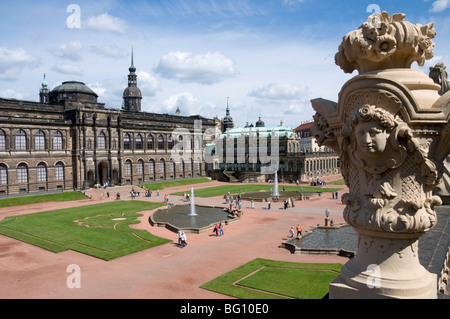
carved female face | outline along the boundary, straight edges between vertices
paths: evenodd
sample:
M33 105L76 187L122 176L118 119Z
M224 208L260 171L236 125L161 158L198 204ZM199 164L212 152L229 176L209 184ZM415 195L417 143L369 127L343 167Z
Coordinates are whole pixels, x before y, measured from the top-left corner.
M381 154L386 149L387 141L389 137L389 133L380 125L375 121L359 121L355 128L355 132L358 149L369 156L373 156Z

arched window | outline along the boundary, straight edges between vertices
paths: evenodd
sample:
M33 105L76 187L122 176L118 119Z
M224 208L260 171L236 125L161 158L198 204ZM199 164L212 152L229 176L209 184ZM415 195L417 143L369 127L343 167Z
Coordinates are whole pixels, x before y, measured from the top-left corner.
M198 136L194 138L194 149L199 150L201 148L200 145L200 136L199 138Z
M196 167L197 165L197 170L201 170L201 160L202 159L198 158L197 159L196 165L197 163Z
M18 130L15 135L15 150L26 150L26 133L22 130Z
M97 149L100 150L105 150L106 148L106 137L102 130L98 133L97 140Z
M158 149L160 150L164 150L164 137L161 135L159 135L157 141L158 145Z
M172 136L171 134L168 138L168 149L171 150L174 146L174 141Z
M45 135L43 131L39 130L38 130L35 135L35 144L34 149L37 150L45 150Z
M141 134L137 134L135 138L135 149L138 150L142 150L143 148L143 143Z
M123 146L125 150L130 150L131 148L130 135L127 133L124 134L123 142Z
M6 150L6 135L4 131L0 129L0 150Z
M142 175L144 171L144 164L142 160L139 160L137 164L137 171L138 175Z
M173 159L170 159L169 168L171 173L173 173L175 169L174 167L174 163Z
M192 159L188 159L188 171L192 171L193 166L192 163Z
M63 142L62 133L58 131L56 131L53 136L53 149L56 150L62 150L63 148Z
M192 144L191 141L191 137L192 136L188 135L186 137L186 148L187 150L191 150L192 145L190 144Z
M161 159L160 162L160 167L159 169L160 173L164 173L165 171L165 163L164 159Z
M45 163L42 162L37 165L37 181L40 182L46 182L47 180L47 167Z
M149 172L150 174L154 174L155 172L155 164L154 160L150 160L149 165Z
M149 150L153 150L154 148L153 136L150 134L149 136L148 134L147 141L147 149Z
M7 175L8 171L7 170L7 166L4 164L0 164L0 185L7 185L8 181L8 177Z
M61 162L57 162L55 168L55 179L58 181L63 181L64 179L64 164Z
M131 160L127 160L125 163L125 175L130 176L131 176L132 172L132 164Z
M24 184L28 183L28 166L24 163L22 163L18 165L17 170L17 182L20 184Z
M184 172L185 168L184 162L183 158L180 158L179 165L180 171L183 172Z

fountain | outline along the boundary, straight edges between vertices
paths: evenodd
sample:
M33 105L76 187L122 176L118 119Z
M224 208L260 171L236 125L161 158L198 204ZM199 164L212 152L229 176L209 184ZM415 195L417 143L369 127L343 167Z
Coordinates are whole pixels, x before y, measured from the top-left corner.
M280 196L279 190L278 187L278 181L277 172L275 169L274 184L274 189L272 193L272 196Z
M195 205L194 194L194 190L192 186L191 191L190 208L190 212L189 216L197 216Z

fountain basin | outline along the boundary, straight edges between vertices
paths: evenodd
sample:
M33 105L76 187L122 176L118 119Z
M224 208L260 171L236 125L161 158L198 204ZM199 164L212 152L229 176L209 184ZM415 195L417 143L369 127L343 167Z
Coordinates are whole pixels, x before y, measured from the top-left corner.
M154 212L149 218L149 222L152 226L165 227L174 232L182 231L186 233L200 233L213 230L214 225L221 222L226 225L236 221L240 220L240 217L233 218L228 216L228 212L222 207L215 207L199 205L195 205L196 216L190 216L190 205L178 205L171 208L161 208Z
M340 224L335 226L329 227L322 226L308 230L301 238L295 237L290 238L282 243L282 247L283 247L289 250L294 254L306 254L329 255L334 255L345 256L351 258L355 257L358 245L358 237L356 231L351 227L346 224Z

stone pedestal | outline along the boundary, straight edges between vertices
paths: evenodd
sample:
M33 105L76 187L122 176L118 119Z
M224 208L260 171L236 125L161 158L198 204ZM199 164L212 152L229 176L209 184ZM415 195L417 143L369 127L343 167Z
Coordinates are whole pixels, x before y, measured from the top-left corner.
M330 284L329 295L332 299L369 299L380 298L433 299L437 297L437 276L428 272L419 262L418 255L418 235L404 235L394 238L378 237L383 234L369 232L365 234L359 234L359 245L357 255L342 267L340 276Z

